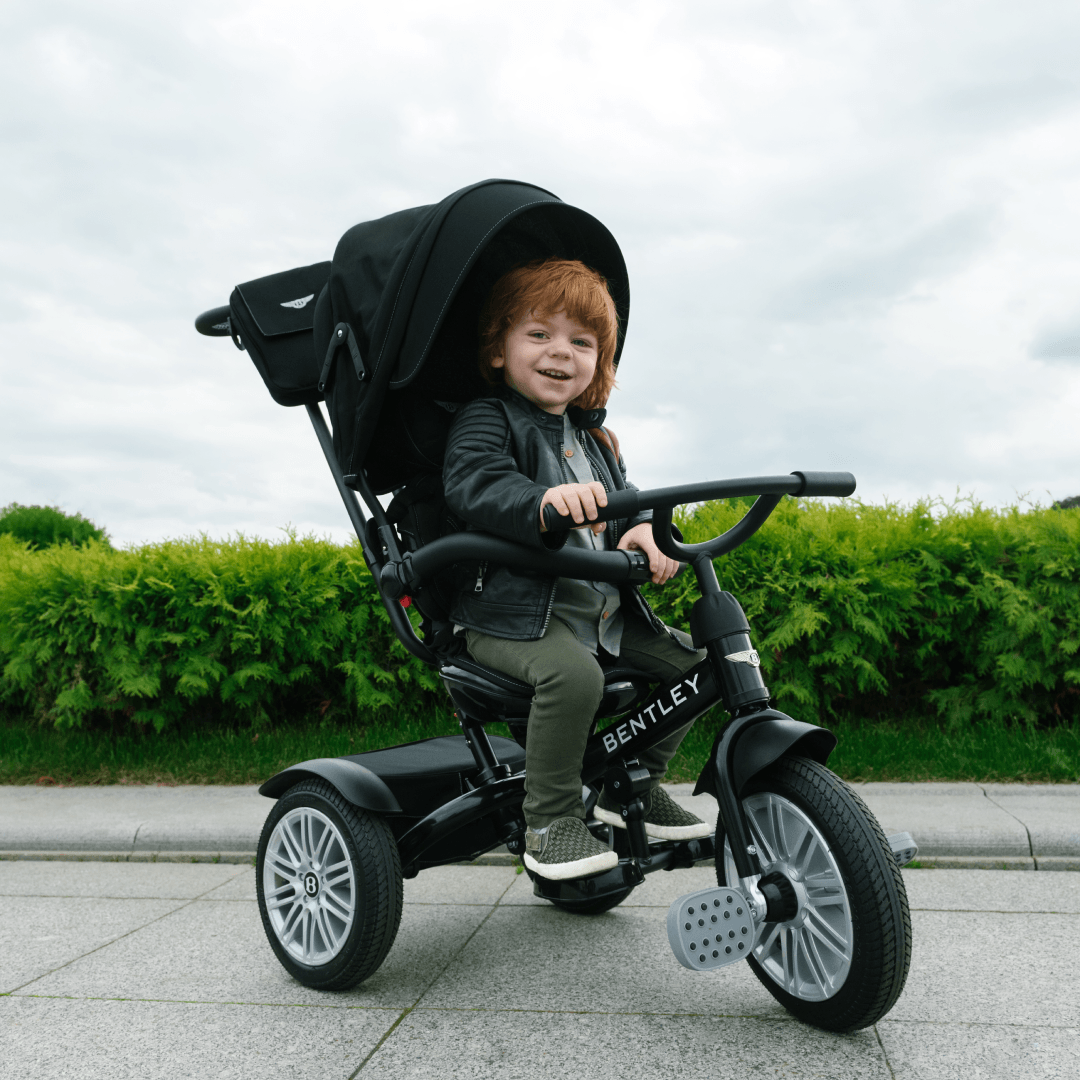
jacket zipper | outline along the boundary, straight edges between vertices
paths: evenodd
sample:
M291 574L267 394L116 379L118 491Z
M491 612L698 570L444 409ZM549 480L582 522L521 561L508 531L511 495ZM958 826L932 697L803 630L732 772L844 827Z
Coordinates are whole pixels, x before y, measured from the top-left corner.
M474 593L481 593L483 590L483 578L486 572L489 563L485 561L479 564L477 577L474 587Z
M546 632L552 613L557 586L558 579L554 579L551 590L544 620L541 631L540 637L542 638Z
M606 492L610 494L613 489L609 486L604 477L604 471L600 466L588 450L585 444L584 440L579 440L583 451L590 464L594 473L598 477ZM612 519L609 523L611 530L611 549L616 549L619 538L618 533L618 520ZM606 543L604 547L609 547Z

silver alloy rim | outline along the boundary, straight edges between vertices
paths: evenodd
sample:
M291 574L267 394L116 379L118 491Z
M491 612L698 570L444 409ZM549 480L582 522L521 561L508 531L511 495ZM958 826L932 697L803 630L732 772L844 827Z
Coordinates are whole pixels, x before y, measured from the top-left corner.
M823 835L801 809L778 794L761 792L743 800L764 874L779 870L794 885L799 905L796 917L785 923L767 924L753 955L767 975L792 996L805 1001L827 1000L839 991L847 977L854 952L853 929L849 901L838 865ZM728 884L738 882L729 841L725 840L725 871Z
M293 958L309 966L325 965L339 953L347 940L355 919L357 893L354 869L341 833L328 817L312 807L300 807L285 814L274 828L267 846L263 869L263 892L270 923L278 940Z

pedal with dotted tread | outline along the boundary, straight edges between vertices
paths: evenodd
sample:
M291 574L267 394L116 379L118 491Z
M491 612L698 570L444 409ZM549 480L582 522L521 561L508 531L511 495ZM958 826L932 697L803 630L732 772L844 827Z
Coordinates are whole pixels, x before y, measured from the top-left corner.
M740 961L750 954L754 943L755 929L748 902L740 891L725 887L715 887L682 896L671 904L667 918L668 939L675 956L684 967L696 971L709 971Z

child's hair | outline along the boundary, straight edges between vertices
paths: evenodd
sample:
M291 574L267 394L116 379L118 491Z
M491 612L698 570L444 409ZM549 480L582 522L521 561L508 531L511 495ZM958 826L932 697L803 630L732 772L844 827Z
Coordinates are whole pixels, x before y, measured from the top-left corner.
M519 321L532 313L541 316L562 312L596 335L598 348L596 371L590 384L571 404L587 410L604 407L615 384L614 359L618 335L618 317L604 277L580 261L552 257L527 263L508 272L496 282L484 305L480 318L479 371L487 383L498 386L502 381L502 368L493 368L491 360L504 354L508 334ZM610 431L596 427L589 432L619 457L619 442Z

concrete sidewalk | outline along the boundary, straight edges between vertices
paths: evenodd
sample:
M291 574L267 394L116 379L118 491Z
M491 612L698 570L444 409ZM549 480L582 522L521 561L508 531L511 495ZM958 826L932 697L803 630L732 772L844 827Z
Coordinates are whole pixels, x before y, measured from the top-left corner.
M58 787L0 786L0 858L147 861L247 862L254 857L261 828L272 803L251 786L158 786ZM854 785L888 833L907 830L919 844L919 864L948 868L1080 870L1080 785L1016 785L868 783ZM716 802L709 796L692 797L689 784L668 787L679 802L710 822L716 818ZM497 865L513 861L509 853L492 852L481 861Z
M254 870L239 865L0 862L0 1076L93 1080L288 1077L292 1080L530 1080L555 1076L595 1080L713 1080L726 1077L861 1078L868 1080L1062 1080L1080 1075L1080 875L940 870L903 872L911 905L913 953L907 986L890 1012L873 1027L847 1036L826 1033L793 1020L743 964L704 974L685 970L670 953L665 926L667 907L678 896L715 883L708 867L654 874L615 910L591 918L568 914L534 898L528 877L509 866L441 867L406 882L401 930L385 962L367 981L345 993L311 991L288 977L266 942L255 898Z

